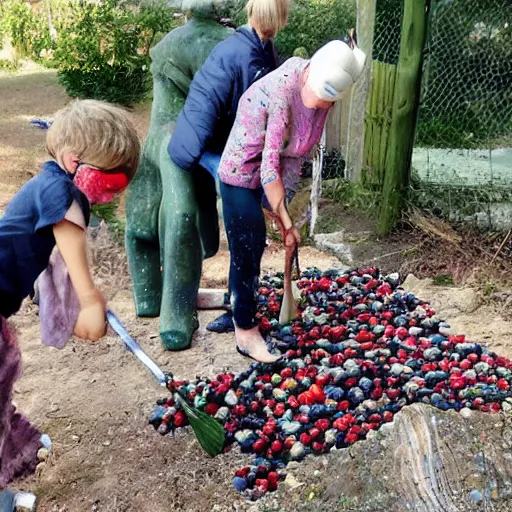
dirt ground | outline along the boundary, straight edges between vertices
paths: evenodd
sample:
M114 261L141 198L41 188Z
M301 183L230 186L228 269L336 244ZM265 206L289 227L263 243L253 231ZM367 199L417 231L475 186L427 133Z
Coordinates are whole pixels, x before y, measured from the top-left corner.
M34 476L15 482L13 487L33 491L38 495L40 512L125 511L133 512L264 510L264 506L246 504L229 484L234 470L250 458L233 452L210 460L202 451L189 430L173 438L159 436L146 421L156 399L165 395L115 337L111 336L94 345L73 340L61 351L43 347L39 339L37 308L27 302L13 322L17 327L24 360L24 372L15 389L15 402L42 431L48 433L53 441L53 456ZM0 209L28 178L33 175L44 160L44 132L29 125L30 118L49 116L69 100L58 85L55 73L29 67L20 75L0 75L0 157L3 162L0 172ZM226 368L238 372L249 364L235 352L233 335L214 335L205 331L204 326L218 312L201 312L201 326L190 350L178 353L165 352L161 347L158 336L158 320L136 319L124 262L113 269L117 282L127 285L112 287L113 280L104 282L111 306L148 353L163 367L179 377L212 376ZM410 278L407 283L411 291L431 301L457 332L465 332L470 338L485 342L504 355L512 356L512 343L509 339L512 323L488 306L482 305L477 291L468 289L440 288L427 281ZM219 287L225 286L229 257L224 243L218 255L205 263L203 285ZM301 251L301 267L316 266L323 268L342 265L336 258L305 246ZM263 267L266 271L281 271L284 257L278 246L272 246L265 256ZM136 108L133 115L142 135L147 127L149 108L147 104Z

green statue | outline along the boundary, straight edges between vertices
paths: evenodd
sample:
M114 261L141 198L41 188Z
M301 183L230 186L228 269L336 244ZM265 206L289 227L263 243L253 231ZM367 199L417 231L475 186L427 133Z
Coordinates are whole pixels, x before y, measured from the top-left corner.
M149 132L145 142L138 173L128 189L126 200L127 227L126 236L126 247L134 294L137 315L141 317L160 317L160 333L164 347L169 350L180 350L189 347L193 333L198 327L196 304L203 259L215 256L219 245L219 232L214 179L202 179L202 173L183 172L171 159L167 149L176 121L185 101L193 76L202 65L215 45L230 35L233 31L217 21L222 15L227 16L235 4L217 0L187 0L181 7L188 19L184 25L170 32L151 51L154 97Z

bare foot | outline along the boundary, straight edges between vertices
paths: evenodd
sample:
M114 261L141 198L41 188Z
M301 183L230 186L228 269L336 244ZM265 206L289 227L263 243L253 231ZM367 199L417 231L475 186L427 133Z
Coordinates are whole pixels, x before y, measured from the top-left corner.
M266 344L259 330L258 326L248 330L241 329L235 326L235 332L237 343L237 347L242 354L252 358L257 361L263 363L273 363L279 360L282 356L277 356L270 353L267 348Z

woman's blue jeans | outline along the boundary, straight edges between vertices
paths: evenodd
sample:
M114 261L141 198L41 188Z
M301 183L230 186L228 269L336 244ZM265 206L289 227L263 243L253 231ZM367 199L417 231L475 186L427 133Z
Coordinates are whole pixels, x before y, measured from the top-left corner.
M211 174L215 181L216 190L218 195L220 195L218 174L218 170L220 163L221 155L216 154L208 152L204 152L200 158L199 165L209 172Z
M261 261L266 244L266 229L264 216L261 206L263 192L261 188L255 190L233 186L220 182L220 186L223 208L223 215L230 253L229 288L231 294L233 315L236 326L242 329L249 329L255 326L255 317L257 310L257 290L260 272Z

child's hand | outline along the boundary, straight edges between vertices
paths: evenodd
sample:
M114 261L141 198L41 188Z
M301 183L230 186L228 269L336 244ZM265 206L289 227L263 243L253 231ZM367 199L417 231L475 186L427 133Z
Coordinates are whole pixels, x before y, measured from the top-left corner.
M89 296L80 300L81 307L77 321L74 330L74 334L80 338L89 340L95 342L105 335L107 326L106 323L106 304L104 298L98 290L94 290Z
M87 258L85 229L67 220L64 220L54 226L54 234L58 248L64 260L80 304L80 310L73 334L80 338L96 341L106 333L106 304L102 295L95 287L90 273Z

